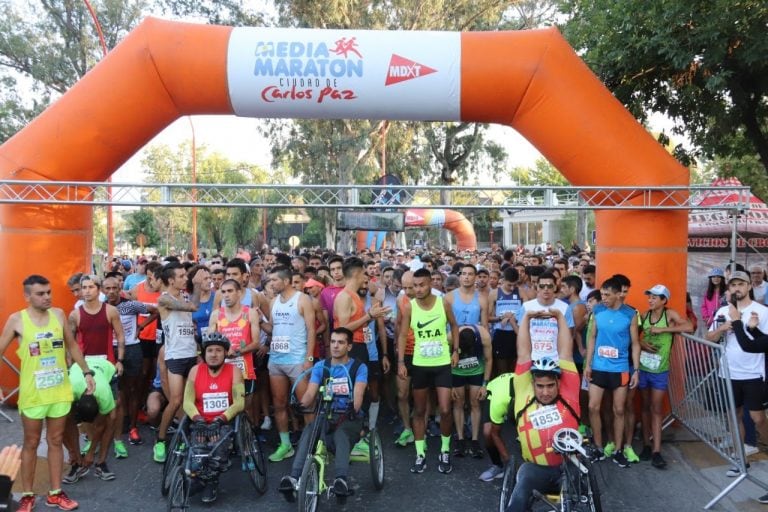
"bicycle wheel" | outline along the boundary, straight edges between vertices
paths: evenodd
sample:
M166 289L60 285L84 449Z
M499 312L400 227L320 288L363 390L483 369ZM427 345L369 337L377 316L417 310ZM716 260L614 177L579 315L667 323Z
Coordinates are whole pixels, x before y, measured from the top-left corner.
M241 421L238 433L238 441L243 470L247 472L249 479L257 492L260 494L265 494L267 483L267 467L263 449L260 442L253 432L251 423L246 419Z
M181 421L166 449L166 460L162 467L161 486L161 493L165 498L168 494L171 483L171 477L175 468L182 465L186 454L186 445L184 447L182 429L186 427L187 419L186 415Z
M369 438L369 459L374 487L377 490L381 490L384 486L384 478L385 474L383 449L381 440L377 430L375 429L370 431Z
M313 456L312 458L307 459L301 474L298 493L298 512L315 512L317 508L320 491L320 471L319 464Z
M168 498L168 503L167 508L168 512L186 512L188 509L188 503L190 484L189 478L184 474L184 468L180 466L176 466L171 474Z
M601 496L597 481L597 477L591 465L587 465L589 471L587 476L589 503L590 507L589 512L602 512Z
M502 486L500 495L498 508L499 512L505 512L510 503L513 490L516 482L517 469L517 464L516 457L510 453L510 459L506 465L502 482Z

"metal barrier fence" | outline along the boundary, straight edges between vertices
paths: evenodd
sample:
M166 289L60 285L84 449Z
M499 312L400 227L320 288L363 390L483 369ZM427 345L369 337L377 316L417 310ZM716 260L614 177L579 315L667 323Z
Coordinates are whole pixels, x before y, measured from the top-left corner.
M712 507L743 481L749 480L768 491L768 485L749 474L743 444L740 436L731 380L725 352L725 345L710 342L699 337L683 334L676 337L671 354L671 369L669 377L669 393L671 412L664 422L664 428L677 421L729 463L740 470L740 474L703 508L708 509Z

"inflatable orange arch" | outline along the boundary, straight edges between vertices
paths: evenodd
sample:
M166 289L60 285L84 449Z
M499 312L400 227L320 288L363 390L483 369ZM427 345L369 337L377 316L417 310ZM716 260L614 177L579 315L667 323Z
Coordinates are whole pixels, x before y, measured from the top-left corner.
M103 181L156 134L180 116L202 114L299 118L347 118L462 121L508 124L522 134L575 186L688 186L689 175L611 95L555 29L509 32L394 32L228 27L190 24L148 18L56 103L0 147L0 179ZM36 272L52 279L55 304L67 307L73 303L64 283L71 274L90 268L92 211L89 206L34 205L0 205L0 244L5 253L0 275L6 290L0 313L3 318L25 306L21 284L26 276ZM630 300L639 305L643 289L662 281L672 290L672 306L682 311L685 296L687 216L685 210L597 210L597 266L599 280L618 272L630 275L634 281ZM15 383L15 377L4 367L0 384Z

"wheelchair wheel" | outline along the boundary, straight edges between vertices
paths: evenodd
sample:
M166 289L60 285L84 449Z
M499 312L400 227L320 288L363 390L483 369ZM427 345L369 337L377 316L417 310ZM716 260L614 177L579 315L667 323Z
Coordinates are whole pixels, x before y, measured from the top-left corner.
M320 491L320 469L317 461L314 457L310 457L305 463L300 479L298 494L298 512L315 512L317 508Z
M171 474L168 496L168 503L167 508L168 512L185 512L189 509L188 502L190 487L190 479L185 475L183 466L179 465L174 468Z
M381 490L384 486L384 478L385 474L383 448L381 440L377 430L374 429L369 432L369 458L374 488L377 490Z
M184 462L184 457L186 453L186 448L183 444L183 438L182 429L186 427L188 417L184 416L171 439L166 448L166 460L162 468L161 487L161 493L163 497L167 496L170 488L173 471L177 466L182 466Z
M516 482L516 478L518 467L516 456L510 453L510 459L506 465L505 468L500 495L498 509L499 512L505 512L509 505L514 487Z
M267 467L263 447L254 433L250 422L245 418L240 421L237 435L238 449L240 453L242 467L248 474L249 479L257 492L260 494L265 494L267 483Z

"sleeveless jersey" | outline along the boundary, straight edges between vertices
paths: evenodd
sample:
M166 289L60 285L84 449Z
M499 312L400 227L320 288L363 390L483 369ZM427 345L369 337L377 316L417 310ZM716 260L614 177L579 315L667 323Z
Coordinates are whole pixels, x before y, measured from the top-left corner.
M195 338L195 329L191 312L171 310L166 318L162 320L162 325L165 336L165 360L189 358L197 356L197 344Z
M458 325L475 325L480 323L481 319L481 308L479 300L479 292L475 291L471 301L467 303L462 301L460 290L457 289L452 291L452 308L454 316Z
M217 326L217 331L227 337L234 348L241 348L251 343L251 326L249 320L249 307L243 305L240 315L234 320L231 321L227 319L224 305L219 308ZM225 359L230 363L239 368L243 375L243 378L252 380L256 379L253 362L253 358L251 353Z
M157 307L157 303L161 292L150 292L146 290L147 281L144 281L136 285L136 300L147 305ZM141 330L138 336L140 340L155 342L156 338L157 322L151 322ZM149 314L139 314L139 323L144 322L149 316Z
M63 334L63 327L54 314L48 311L48 323L44 326L36 326L25 309L20 312L22 324L22 330L17 351L21 363L18 405L20 409L73 401L73 394L67 371L66 352Z
M617 309L611 309L602 304L598 304L593 309L593 318L597 332L592 365L592 369L602 371L619 373L629 371L629 362L631 342L630 331L631 323L636 322L637 313L631 306L622 305Z
M413 355L414 351L414 332L412 328L409 328L406 344L405 353L404 355ZM411 300L407 295L403 294L399 299L398 309L402 310L403 306Z
M211 376L206 363L199 363L197 366L197 374L195 378L195 406L208 423L212 422L215 418L225 412L233 404L232 387L234 366L229 364L224 364L218 376Z
M664 308L660 318L656 323L652 323L650 318L651 312L650 310L642 320L642 331L643 340L658 349L655 353L641 351L640 358L640 370L653 373L662 373L669 370L670 352L674 337L673 333L666 332L653 335L649 332L651 327L655 327L664 328L669 327L666 308Z
M345 289L339 293L345 293L350 296L355 306L355 311L349 319L350 323L357 321L365 316L365 307L363 302L359 295L351 293ZM365 330L368 326L364 326L353 331L353 343L366 343L366 337ZM338 319L334 318L334 328L340 327ZM369 334L367 338L370 338Z
M206 330L209 324L214 303L215 295L214 293L210 293L209 299L203 303L201 300L198 310L191 315L195 324L197 336L202 336L203 330Z
M500 286L497 290L497 299L495 305L495 317L501 317L504 313L511 312L516 315L522 303L522 300L519 294L519 289L515 286L510 294L505 294ZM497 322L494 327L495 330L508 331L514 331L510 322L502 326L501 322Z
M435 302L431 310L424 310L418 304L417 299L411 300L411 328L414 333L414 343L413 366L430 367L446 365L451 364L451 353L447 335L447 318L441 297L435 297Z
M469 326L473 331L475 336L475 340L472 354L468 354L460 353L458 363L456 367L452 369L452 374L459 376L468 376L483 375L485 366L484 355L482 342L479 331L475 325Z
M107 359L114 364L115 360L113 346L113 336L112 327L107 317L107 308L105 303L101 303L99 311L95 314L88 313L83 306L79 307L79 318L78 332L81 345L81 350L84 356L106 356Z
M273 327L273 331L270 349L270 363L293 365L303 363L307 355L307 330L304 318L299 312L298 303L302 292L296 292L286 303L281 302L282 297L278 295L274 301L271 312Z

